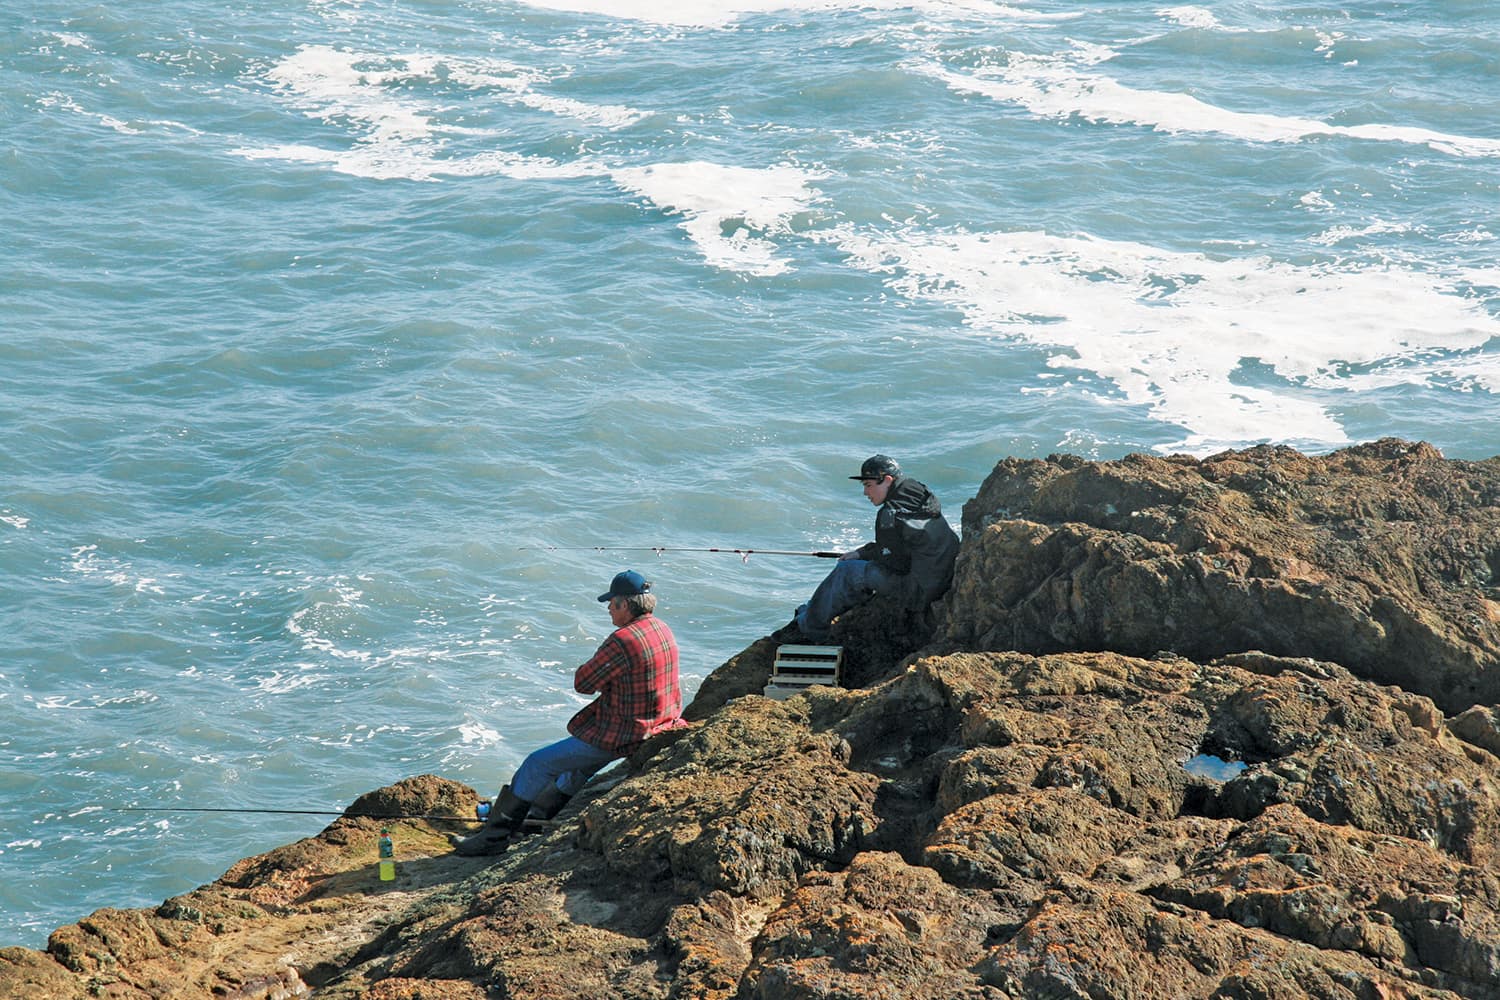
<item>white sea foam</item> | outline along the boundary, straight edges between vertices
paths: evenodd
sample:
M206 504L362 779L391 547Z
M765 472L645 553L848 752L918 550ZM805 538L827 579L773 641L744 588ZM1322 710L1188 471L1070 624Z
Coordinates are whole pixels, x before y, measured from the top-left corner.
M1451 234L1446 237L1456 243L1463 244L1475 244L1491 242L1496 239L1495 234L1481 225L1474 228Z
M766 277L788 271L790 264L778 256L776 244L758 234L788 233L793 216L808 210L821 195L809 184L823 175L790 165L753 168L694 161L613 170L612 177L619 186L646 198L666 213L683 217L680 225L712 266Z
M508 63L445 59L444 63L450 80L475 90L493 90L505 95L514 102L587 124L612 130L630 126L645 117L645 112L623 105L590 103L536 92L535 85L549 82L544 74Z
M1223 27L1213 13L1206 8L1195 6L1179 6L1158 10L1159 15L1185 27L1209 29L1219 29Z
M1358 227L1344 225L1332 227L1308 239L1311 243L1324 246L1331 246L1350 241L1366 239L1373 236L1387 234L1404 234L1412 232L1413 228L1410 224L1389 222L1377 220L1367 225Z
M54 109L66 111L95 120L111 130L124 135L137 135L142 133L142 129L108 115L89 111L69 96L54 92L37 97L37 104L44 109Z
M88 49L92 47L89 39L84 36L75 33L65 32L58 32L53 35L62 45L70 47L76 47Z
M29 523L29 519L23 516L7 511L3 512L5 513L0 513L0 522L9 525L18 530L22 530L26 529Z
M559 164L551 160L498 151L467 157L446 158L435 156L432 150L395 144L363 145L348 149L330 149L304 144L284 144L264 147L238 147L233 152L248 159L276 160L328 166L339 172L368 179L430 181L443 177L502 176L520 180L577 177L603 171Z
M157 695L149 691L141 689L136 689L129 694L116 697L109 697L95 696L92 700L94 707L104 707L155 703L161 700Z
M1469 365L1474 386L1494 387L1493 358L1479 357L1436 365L1415 360L1431 352L1473 352L1500 335L1500 322L1454 291L1452 282L1396 268L1341 269L1300 267L1259 258L1220 260L1136 244L1036 233L903 232L875 237L845 228L835 238L856 264L888 275L890 287L908 296L943 301L961 309L976 330L1060 348L1052 367L1089 371L1110 380L1127 403L1146 406L1155 418L1185 428L1186 437L1159 449L1203 452L1262 439L1319 446L1345 444L1348 437L1322 401L1327 392L1350 389L1350 366L1377 366L1388 383L1426 384L1441 368ZM1256 362L1271 371L1251 375Z
M592 164L568 165L496 149L473 155L452 155L446 149L453 138L486 134L471 127L441 120L449 109L436 97L426 100L411 95L412 84L456 84L472 91L487 91L506 103L529 107L595 127L617 130L641 119L645 113L620 105L599 105L537 92L536 85L547 81L542 73L502 61L442 57L423 53L383 54L345 50L326 45L309 45L275 64L265 76L301 113L343 129L345 144L327 147L298 143L240 147L233 152L250 159L271 159L326 165L340 172L373 179L432 180L442 176L508 176L521 179L589 176L602 172Z
M1454 357L1432 358L1395 358L1364 372L1338 375L1335 384L1341 389L1354 392L1416 384L1442 384L1455 391L1500 394L1500 356L1475 352ZM1324 376L1322 380L1325 385L1332 376Z
M1038 116L1062 119L1076 117L1097 123L1141 126L1168 133L1212 133L1255 142L1294 142L1317 137L1345 137L1371 141L1424 145L1446 154L1463 157L1500 157L1500 139L1459 136L1418 127L1383 124L1340 126L1309 118L1229 110L1185 94L1131 88L1088 68L1115 57L1114 51L1098 46L1083 46L1066 55L1028 55L1012 52L1006 65L974 74L957 72L933 63L925 71L957 92L976 94L1024 108Z
M362 592L341 578L320 582L332 588L335 599L316 602L292 614L284 626L287 632L299 638L304 648L340 659L369 662L373 655L365 650L342 648L324 633L326 622L341 622L349 611L365 608ZM291 687L301 687L303 683L294 683ZM292 688L280 687L278 693ZM280 683L278 679L273 679L273 683Z
M461 742L466 745L475 745L481 747L493 746L500 742L500 733L492 728L474 720L469 720L459 725L459 731Z
M101 555L96 544L76 547L71 553L70 569L84 578L98 577L116 586L128 587L138 593L164 594L164 590L154 578L137 575L129 563L119 558Z
M309 664L300 664L297 672L274 671L268 676L256 680L256 690L265 694L279 695L320 684L328 679L328 675L312 672ZM340 655L337 650L328 650L334 655Z
M915 10L938 18L964 15L1032 20L1053 20L1070 19L1078 15L1035 12L1022 7L981 0L523 0L530 6L547 10L601 15L620 19L691 28L719 28L727 26L745 17L779 12L856 10Z
M309 4L310 8L317 11L324 16L346 22L353 22L357 20L364 4L364 0L310 0Z
M268 72L268 78L285 92L310 116L326 120L342 116L362 123L372 141L426 139L431 133L431 121L427 109L417 101L397 95L394 88L412 80L431 76L435 59L426 55L382 56L338 49L325 45L308 45L281 60Z
M86 113L81 105L70 96L61 92L55 91L41 94L35 99L38 107L48 110L62 110L81 114Z

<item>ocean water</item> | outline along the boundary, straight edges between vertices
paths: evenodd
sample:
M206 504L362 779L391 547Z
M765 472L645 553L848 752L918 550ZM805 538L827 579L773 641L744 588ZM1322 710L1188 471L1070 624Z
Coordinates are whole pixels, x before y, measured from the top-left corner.
M892 453L957 511L1000 457L1213 451L1268 440L1320 451L1389 434L1430 441L1453 458L1495 456L1500 360L1500 8L1482 0L1170 3L953 0L299 0L34 3L0 9L0 897L0 945L42 946L50 930L103 906L146 906L215 878L237 859L318 831L319 817L124 811L166 807L340 809L365 790L428 771L493 789L581 705L568 680L609 627L596 595L626 565L651 575L682 646L686 688L785 618L828 566L812 558L653 552L660 547L842 548L867 538L872 513L847 478L872 451Z

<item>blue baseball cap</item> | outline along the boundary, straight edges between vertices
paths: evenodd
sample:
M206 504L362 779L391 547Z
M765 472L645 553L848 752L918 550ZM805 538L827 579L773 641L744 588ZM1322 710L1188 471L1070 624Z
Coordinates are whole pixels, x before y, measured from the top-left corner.
M617 574L613 579L608 592L598 597L598 602L606 602L616 597L641 595L649 591L651 587L651 583L645 580L642 575L632 570L628 570Z

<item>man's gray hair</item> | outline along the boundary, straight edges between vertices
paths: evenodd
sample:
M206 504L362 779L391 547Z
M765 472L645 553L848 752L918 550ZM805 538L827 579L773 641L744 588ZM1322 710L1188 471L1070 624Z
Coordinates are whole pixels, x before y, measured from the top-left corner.
M657 602L656 595L649 592L635 595L625 595L620 598L631 613L632 618L637 618L654 612Z

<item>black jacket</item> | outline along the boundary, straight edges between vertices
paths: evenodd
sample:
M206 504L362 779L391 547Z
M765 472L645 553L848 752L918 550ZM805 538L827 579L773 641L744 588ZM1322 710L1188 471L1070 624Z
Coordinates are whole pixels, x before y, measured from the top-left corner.
M900 594L913 607L921 609L945 593L951 584L954 563L959 547L959 538L942 515L938 499L924 484L906 477L896 477L876 517L875 541L860 547L858 557L872 561L886 571L901 577Z

